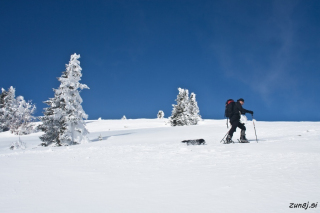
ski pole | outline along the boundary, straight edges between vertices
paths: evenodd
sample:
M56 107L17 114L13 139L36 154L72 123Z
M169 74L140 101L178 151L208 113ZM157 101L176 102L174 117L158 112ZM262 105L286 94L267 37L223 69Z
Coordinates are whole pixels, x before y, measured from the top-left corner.
M220 142L221 143L227 135L228 134L230 130L225 134L225 135Z
M256 139L257 143L258 143L256 131L254 120L253 113L252 115L252 119L254 127Z

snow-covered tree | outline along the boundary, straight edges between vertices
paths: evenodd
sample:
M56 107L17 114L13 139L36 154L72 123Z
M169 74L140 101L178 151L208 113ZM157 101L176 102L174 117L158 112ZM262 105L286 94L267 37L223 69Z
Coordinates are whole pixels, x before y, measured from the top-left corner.
M47 146L51 144L56 144L54 145L61 146L62 144L61 135L65 132L66 128L66 124L63 115L58 112L62 112L59 95L57 94L55 89L54 88L55 95L53 96L55 97L43 102L49 106L49 107L44 109L44 116L40 116L39 118L42 122L42 124L38 126L38 130L39 129L46 133L41 136L40 137L41 141L43 141L42 145Z
M66 70L58 80L60 81L60 85L58 89L54 89L54 97L44 102L50 107L45 108L44 115L39 118L44 123L39 128L46 133L39 138L45 143L41 144L45 146L52 144L52 143L58 146L84 143L88 142L88 138L85 136L89 133L86 128L84 119L88 119L88 115L84 111L81 105L83 101L79 94L82 89L90 89L87 85L79 83L82 76L79 58L81 55L73 54L70 59L69 64L66 65Z
M179 92L179 93L176 100L177 104L176 105L172 105L173 107L172 116L171 114L170 120L171 126L179 126L190 125L190 111L189 113L190 106L189 97L189 93L187 89L178 88Z
M20 148L24 149L26 145L25 144L25 143L21 141L20 137L23 135L29 134L33 132L33 125L31 122L35 120L35 118L33 115L36 109L35 105L31 103L31 101L26 102L23 96L18 96L15 101L15 102L13 106L13 110L12 119L9 126L10 126L10 132L14 134L19 136L19 140L13 143L11 147L9 148L13 149Z
M164 112L161 110L160 110L157 115L157 118L160 119L164 118Z
M179 93L176 100L177 101L177 105L173 105L173 109L172 114L170 118L170 122L172 126L173 126L196 125L201 119L201 117L199 113L199 110L196 99L194 92L193 94L192 92L189 99L189 93L187 89L183 89L179 88L178 87Z
M189 107L191 108L189 108L190 114L190 121L191 125L196 125L201 119L199 108L196 100L196 95L193 93L191 93L190 98L190 103Z
M31 103L31 101L26 102L23 96L18 96L15 101L14 108L13 107L14 110L11 123L10 124L10 129L11 133L15 134L20 136L23 135L29 134L33 132L33 125L31 122L35 120L35 118L33 115L36 109L35 105ZM20 137L19 137L19 141L20 141Z
M14 115L15 109L15 89L11 86L7 91L2 88L2 92L0 96L0 132L9 130L10 128L10 124L12 121Z
M6 102L5 97L6 99L7 93L2 87L0 97L0 132L5 131L9 130L8 129L8 127L6 127L5 119L4 118Z
M36 108L34 104L31 103L31 101L27 102L25 101L23 96L19 96L15 99L15 89L11 86L6 92L3 88L0 97L0 127L1 131L10 130L12 134L21 135L30 134L33 130L33 126L31 123L35 118L33 114ZM20 136L19 141L20 143Z

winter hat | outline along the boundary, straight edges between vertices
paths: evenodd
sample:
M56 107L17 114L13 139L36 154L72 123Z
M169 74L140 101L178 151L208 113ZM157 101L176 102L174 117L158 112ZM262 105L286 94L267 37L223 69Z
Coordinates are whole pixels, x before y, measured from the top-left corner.
M244 100L245 99L241 98L236 101L239 102L241 101L244 102Z

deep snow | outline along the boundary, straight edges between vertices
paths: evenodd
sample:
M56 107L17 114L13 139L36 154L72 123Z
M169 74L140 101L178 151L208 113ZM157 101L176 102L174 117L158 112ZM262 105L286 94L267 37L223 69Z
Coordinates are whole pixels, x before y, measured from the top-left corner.
M17 140L17 136L7 133L0 133L0 166L1 170L0 181L0 212L42 213L83 212L137 212L141 213L158 212L273 212L305 212L305 209L290 209L290 203L316 203L320 201L320 122L255 122L259 143L256 142L252 121L247 122L247 138L251 140L249 144L221 144L220 141L227 131L225 120L203 120L197 126L170 127L167 119L138 119L134 120L114 120L86 121L92 143L65 147L39 147L41 132L21 137L27 146L26 150L9 150L11 143ZM181 140L203 138L208 145L188 146ZM320 212L320 203L315 209L308 208L306 212ZM239 137L239 129L234 136L234 140ZM100 133L104 140L98 140Z

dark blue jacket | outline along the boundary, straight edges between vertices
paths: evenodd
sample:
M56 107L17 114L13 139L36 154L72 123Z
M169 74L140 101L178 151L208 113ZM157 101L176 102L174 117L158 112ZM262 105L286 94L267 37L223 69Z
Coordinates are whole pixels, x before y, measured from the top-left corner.
M240 120L240 116L241 118L240 114L250 113L252 114L253 112L249 110L244 109L240 103L240 102L237 101L234 106L233 108L233 112L231 116L230 117L230 122L233 123L235 121Z

